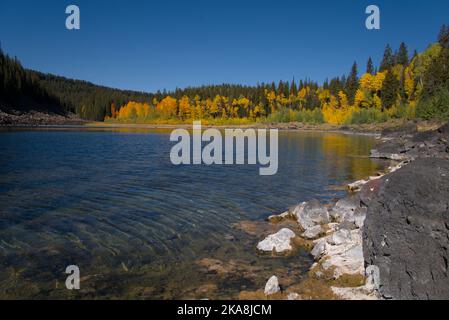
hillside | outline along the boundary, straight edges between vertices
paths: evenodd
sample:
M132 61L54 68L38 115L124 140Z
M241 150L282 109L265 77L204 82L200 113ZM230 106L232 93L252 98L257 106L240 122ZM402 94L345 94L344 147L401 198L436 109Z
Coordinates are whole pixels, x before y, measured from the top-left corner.
M0 110L5 118L6 113L13 115L8 119L15 119L19 116L27 113L42 114L51 114L66 117L71 114L75 114L82 119L89 120L103 120L110 110L112 104L121 105L131 100L141 102L151 100L152 95L145 93L109 88L85 81L70 79L63 77L27 69L23 67L17 58L11 58L0 49Z

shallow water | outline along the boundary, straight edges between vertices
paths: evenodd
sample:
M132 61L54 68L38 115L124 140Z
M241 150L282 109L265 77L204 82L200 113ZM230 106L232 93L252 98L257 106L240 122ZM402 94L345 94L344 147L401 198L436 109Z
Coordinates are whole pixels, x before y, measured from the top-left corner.
M258 166L239 165L227 166L175 166L170 163L169 153L172 146L168 130L124 129L91 130L72 129L68 130L17 130L0 132L0 298L134 298L157 299L188 298L235 298L242 290L259 290L273 273L280 275L288 282L299 279L313 262L305 251L288 258L261 257L256 254L255 245L270 230L266 229L252 235L235 227L236 223L249 220L257 223L272 214L281 212L288 207L312 198L328 201L345 193L333 187L373 174L380 165L366 157L375 140L371 137L339 134L285 131L279 133L279 170L276 176L259 176ZM81 269L81 291L65 290L65 267L74 264Z

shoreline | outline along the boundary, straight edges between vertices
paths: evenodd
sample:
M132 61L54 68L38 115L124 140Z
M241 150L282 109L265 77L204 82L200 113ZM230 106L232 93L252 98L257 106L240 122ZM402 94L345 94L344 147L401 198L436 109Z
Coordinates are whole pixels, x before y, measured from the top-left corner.
M240 125L224 125L202 124L202 128L231 129L277 129L281 131L297 131L350 134L374 136L380 137L383 132L399 130L405 126L416 125L419 131L425 131L438 128L442 125L440 121L419 121L392 120L382 123L350 125L313 124L296 122L282 123L256 123ZM0 129L78 129L179 129L192 129L192 124L171 124L131 123L108 123L82 120L72 116L68 118L57 116L56 120L44 123L37 122L33 123L24 123L18 122L8 123L0 122Z
M413 176L421 174L420 170L407 168L420 165L424 162L441 161L445 165L449 164L449 124L438 129L420 132L417 127L407 126L398 131L384 132L376 148L371 151L371 158L384 159L393 161L386 171L371 177L348 184L348 195L331 203L324 204L316 200L310 200L291 208L282 214L270 216L267 222L276 224L286 220L292 220L297 223L302 233L298 235L291 230L284 228L260 241L257 247L258 251L280 256L293 251L298 246L307 249L313 257L315 262L311 267L307 275L296 285L281 291L282 280L273 275L267 283L264 292L265 298L297 300L314 299L372 300L402 298L401 293L389 294L389 282L406 282L399 285L405 286L413 280L390 275L400 273L400 265L389 266L389 259L377 261L376 258L386 245L376 237L382 231L377 229L379 224L384 225L383 219L390 219L376 208L376 201L380 203L385 196L382 191L407 171ZM428 295L428 291L434 291L441 295L441 289L435 290L430 285L421 289ZM418 246L422 239L426 240L426 234L419 234ZM408 264L420 265L419 257ZM435 167L434 163L430 163L429 167ZM443 191L443 199L448 197ZM424 174L425 179L432 179ZM407 216L405 225L409 224ZM411 193L412 198L418 195ZM408 213L410 208L405 208ZM442 174L443 180L446 175Z
M362 235L366 212L359 213L367 208L357 204L358 195L366 185L373 181L379 180L408 164L408 161L399 161L388 159L394 161L376 176L346 184L347 195L330 203L322 203L315 199L310 200L293 207L281 214L269 216L266 222L276 225L287 220L292 220L298 223L301 234L291 233L289 237L282 238L281 233L287 233L286 228L282 229L277 233L268 236L257 245L257 250L262 254L270 253L280 257L295 251L299 248L305 249L312 256L314 261L304 278L297 285L280 295L280 290L275 292L273 298L286 298L290 300L316 299L357 300L378 300L382 298L377 290L371 274L366 273L363 258ZM266 298L270 299L269 291L265 290ZM275 237L279 238L269 243ZM279 279L275 278L279 285ZM266 288L271 285L268 282ZM299 289L296 293L295 288Z

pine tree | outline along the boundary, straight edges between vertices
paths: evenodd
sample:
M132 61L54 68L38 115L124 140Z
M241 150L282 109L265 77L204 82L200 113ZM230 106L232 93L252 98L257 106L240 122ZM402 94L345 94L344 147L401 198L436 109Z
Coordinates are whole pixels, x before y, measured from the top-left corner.
M388 109L394 106L395 105L397 100L400 87L400 83L399 81L393 73L394 72L388 71L382 86L382 94L381 98L382 102L382 108L383 110Z
M400 45L398 52L395 59L396 60L396 64L400 64L404 66L408 66L409 62L409 59L407 47L405 43L403 41Z
M449 49L449 26L443 25L440 30L440 32L438 36L438 41L441 45L444 48Z
M371 74L373 75L374 73L374 66L372 60L372 59L370 56L367 63L366 73Z
M393 52L389 44L388 43L385 49L382 62L381 62L379 71L383 72L391 68L394 64L394 57Z
M412 61L416 58L418 57L418 53L416 49L415 48L413 56L411 60Z
M298 89L294 78L293 78L290 89L290 94L296 96L298 92Z
M350 104L354 104L355 95L358 88L358 77L357 64L355 61L352 67L351 71L347 79L345 88L348 99Z
M438 57L433 60L430 64L424 76L423 82L424 90L423 95L426 97L432 96L442 89L446 89L449 90L449 49L443 49Z

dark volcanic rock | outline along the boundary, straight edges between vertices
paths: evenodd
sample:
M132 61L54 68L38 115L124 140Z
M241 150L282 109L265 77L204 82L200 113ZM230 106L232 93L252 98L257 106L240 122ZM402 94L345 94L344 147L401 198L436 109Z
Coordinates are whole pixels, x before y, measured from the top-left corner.
M371 152L371 158L381 158L397 160L401 160L414 159L426 157L435 157L449 159L449 123L436 130L427 131L411 134L414 130L405 131L407 134L401 131L396 134L390 133L382 137L380 142Z
M399 127L387 128L382 131L382 136L387 137L398 137L411 136L417 133L418 131L418 127L416 123L412 122L409 122Z
M380 270L380 292L385 298L402 299L449 299L449 279L448 275L449 247L449 161L435 158L423 158L415 161L392 174L386 176L376 195L369 201L368 212L365 222L363 238L364 255L366 265L377 265Z

